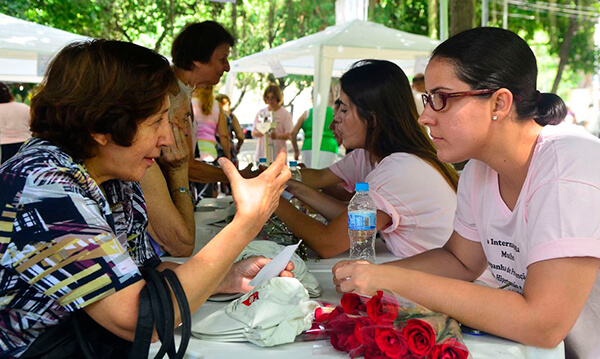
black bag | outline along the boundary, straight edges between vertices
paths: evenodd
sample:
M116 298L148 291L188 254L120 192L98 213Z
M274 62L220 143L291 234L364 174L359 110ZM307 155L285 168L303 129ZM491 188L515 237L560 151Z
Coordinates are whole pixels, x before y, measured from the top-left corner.
M29 347L21 357L29 359L96 358L147 358L153 330L155 326L161 343L161 347L155 358L161 358L166 354L171 358L182 358L187 348L191 333L191 314L185 293L175 273L169 269L165 269L163 273L151 268L142 270L142 274L147 283L140 293L138 315L134 342L130 342L113 334L91 319L84 310L80 310L72 315L66 320L42 333ZM174 321L174 312L169 285L177 300L182 320L182 337L178 352L176 351L173 339Z

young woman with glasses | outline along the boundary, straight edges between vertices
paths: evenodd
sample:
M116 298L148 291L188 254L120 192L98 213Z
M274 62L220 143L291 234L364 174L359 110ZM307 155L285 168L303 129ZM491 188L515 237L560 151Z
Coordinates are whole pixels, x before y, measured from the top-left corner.
M458 189L458 203L453 232L445 246L390 265L378 266L362 262L340 262L333 267L334 281L341 291L369 295L378 290L389 290L434 310L446 313L468 326L529 345L550 348L565 340L567 358L600 358L600 342L597 337L600 327L600 206L600 167L595 165L600 149L600 141L584 131L567 125L551 126L562 121L566 114L566 106L559 96L536 90L537 67L535 56L525 41L512 32L496 28L478 28L463 32L445 41L433 53L425 73L427 95L423 96L426 107L419 120L422 125L428 126L440 159L449 163L471 159L462 173ZM494 289L469 283L487 269L491 270L498 284L507 288Z

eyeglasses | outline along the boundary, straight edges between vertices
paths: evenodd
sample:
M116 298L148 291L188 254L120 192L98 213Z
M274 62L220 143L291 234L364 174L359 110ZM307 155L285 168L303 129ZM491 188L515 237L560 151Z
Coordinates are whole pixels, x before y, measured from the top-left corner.
M499 89L481 89L477 90L458 92L450 93L438 92L430 94L422 94L422 99L424 107L426 107L428 103L434 111L441 111L446 107L448 98L460 97L489 95L497 91Z

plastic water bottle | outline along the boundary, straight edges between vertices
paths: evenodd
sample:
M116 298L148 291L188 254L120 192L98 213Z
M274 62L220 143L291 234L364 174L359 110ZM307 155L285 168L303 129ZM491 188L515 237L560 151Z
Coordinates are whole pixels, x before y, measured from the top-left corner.
M301 174L299 169L297 165L297 161L289 161L289 166L291 173L291 178L299 182L303 181L302 180Z
M299 182L302 182L302 177L300 171L300 170L297 165L297 161L289 161L289 166L291 173L291 178ZM294 197L289 201L295 206L295 207L304 213L308 212L307 211L300 200Z
M262 158L259 158L258 168L262 167L261 166L266 169L268 167L267 160L265 157L260 157Z
M373 200L369 195L369 187L368 183L355 183L355 194L350 201L348 207L348 232L350 240L350 259L364 259L375 264L375 250L376 222L376 208Z

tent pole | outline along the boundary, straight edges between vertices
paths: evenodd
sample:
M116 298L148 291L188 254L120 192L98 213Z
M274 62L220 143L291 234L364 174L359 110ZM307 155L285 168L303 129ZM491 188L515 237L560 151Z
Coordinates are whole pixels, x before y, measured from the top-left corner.
M449 31L448 33L448 0L440 0L439 6L440 16L440 34L439 38L442 42L448 38Z
M315 69L313 93L313 115L312 138L312 161L311 166L314 168L319 168L320 150L322 139L323 130L325 122L326 110L328 103L329 91L331 83L331 78L333 67L333 59L323 55L323 46L320 46L315 56Z

